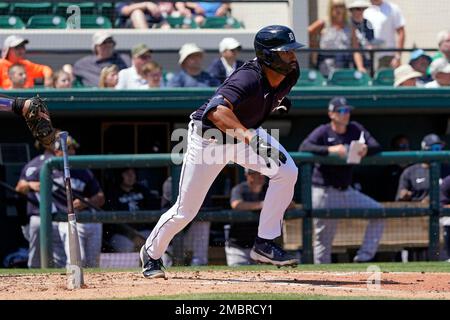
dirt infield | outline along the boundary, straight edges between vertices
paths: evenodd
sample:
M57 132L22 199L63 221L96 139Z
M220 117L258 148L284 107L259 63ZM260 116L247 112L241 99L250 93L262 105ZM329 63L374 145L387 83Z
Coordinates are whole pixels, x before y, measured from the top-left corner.
M168 296L178 294L192 294L225 292L238 293L291 293L309 295L317 295L338 296L404 298L450 299L450 273L393 273L385 272L381 273L381 281L379 289L375 287L367 288L367 280L371 274L364 272L310 272L287 269L286 270L254 271L178 271L168 272L168 279L156 279L152 280L144 279L139 272L117 272L85 273L85 288L78 290L66 290L67 275L55 273L47 274L6 275L0 275L0 299L97 299L124 298L150 296Z

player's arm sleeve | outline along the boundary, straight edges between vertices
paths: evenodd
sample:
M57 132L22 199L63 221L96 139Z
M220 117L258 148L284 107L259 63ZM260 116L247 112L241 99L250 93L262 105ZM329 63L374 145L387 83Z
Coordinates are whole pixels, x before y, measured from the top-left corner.
M440 187L440 202L441 206L445 206L450 204L450 177L448 177L444 179L442 184Z
M399 201L400 199L400 194L402 190L410 190L409 177L409 170L405 170L401 175L399 179L399 182L396 197L396 201Z
M311 152L318 155L322 155L324 156L328 155L328 146L323 143L323 131L322 127L319 127L309 134L301 144L299 148L299 151L304 152Z
M220 104L231 109L239 104L246 99L254 92L257 87L258 83L258 79L254 73L250 71L242 70L240 78L235 77L229 78L228 82L217 90L215 95L210 100L202 116L202 120L204 123L208 121L208 115L211 111L216 109ZM223 105L225 99L227 100Z

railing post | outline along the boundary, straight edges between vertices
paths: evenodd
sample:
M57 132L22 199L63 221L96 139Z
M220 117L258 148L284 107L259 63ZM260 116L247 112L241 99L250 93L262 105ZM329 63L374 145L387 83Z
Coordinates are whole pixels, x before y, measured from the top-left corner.
M440 215L440 189L439 191L440 170L441 162L431 162L429 170L430 170L430 205L431 215L429 218L429 244L428 257L430 261L434 261L439 260L440 246L440 227L439 223Z
M52 200L51 197L51 190L52 186L51 179L51 171L50 162L46 161L43 165L40 174L40 206L39 210L40 212L40 252L41 268L47 268L53 266L52 241L52 228L51 205Z
M302 255L302 262L306 264L311 264L314 262L313 255L313 234L312 211L312 190L311 188L312 170L313 163L303 163L300 167L301 191L301 199L305 213L305 217L303 218L302 229L303 238L302 241L302 246L303 250Z

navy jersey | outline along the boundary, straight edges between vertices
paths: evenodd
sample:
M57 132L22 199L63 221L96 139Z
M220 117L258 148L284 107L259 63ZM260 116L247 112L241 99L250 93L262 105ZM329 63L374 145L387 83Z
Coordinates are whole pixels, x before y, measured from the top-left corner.
M256 59L247 62L228 77L225 81L216 91L215 95L221 95L229 101L234 107L233 112L244 127L256 129L268 118L272 111L278 107L283 99L290 91L297 81L299 76L299 68L297 65L297 70L289 73L277 88L272 88L267 79L260 64ZM208 101L190 116L195 120L203 121L203 129L216 128L207 118L204 112L209 101Z
M101 189L96 179L90 170L80 169L71 169L71 182L72 190L85 197L89 198L101 191ZM40 182L40 171L45 161L54 155L50 153L45 153L34 158L27 164L26 164L22 170L20 180ZM65 193L60 190L57 186L53 185L52 190L53 196L52 209L52 213L59 211L67 212L67 205ZM53 170L52 175L53 181L58 184L64 186L64 180L63 173L58 170ZM39 208L28 202L27 209L29 215L39 215ZM38 192L30 191L30 197L38 201L40 200Z
M364 136L368 149L368 156L381 151L380 145L362 125L352 120L348 125L345 134L339 134L332 130L330 123L322 125L315 129L302 143L299 149L301 151L314 153L320 155L328 155L328 147L341 144L349 146L351 142L360 138L361 132L364 132ZM331 186L339 188L346 188L352 184L352 176L353 166L339 166L315 164L312 180L313 185L322 186Z
M441 184L440 187L440 202L441 206L449 205L450 203L450 175L443 179Z
M119 187L112 191L108 198L108 207L110 210L125 211L153 210L160 210L160 203L159 194L155 191L151 191L147 188L140 184L136 183L130 191L125 191Z

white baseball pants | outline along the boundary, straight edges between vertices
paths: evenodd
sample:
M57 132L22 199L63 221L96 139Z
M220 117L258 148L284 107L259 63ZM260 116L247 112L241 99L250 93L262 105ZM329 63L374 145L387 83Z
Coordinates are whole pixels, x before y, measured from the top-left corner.
M295 184L297 179L298 170L293 160L282 146L261 127L255 133L264 140L270 140L270 144L286 155L287 161L279 167L271 160L271 168L268 168L263 158L256 154L249 145L241 142L236 144L223 144L214 139L203 138L198 133L198 122L192 120L189 124L188 143L187 150L184 156L179 185L179 194L175 204L165 213L161 217L146 242L145 247L151 258L158 259L163 255L173 237L185 227L195 218L202 204L207 193L215 179L228 162L233 162L267 176L270 180L260 217L258 232L258 236L265 239L273 239L281 235L283 216L293 197Z

